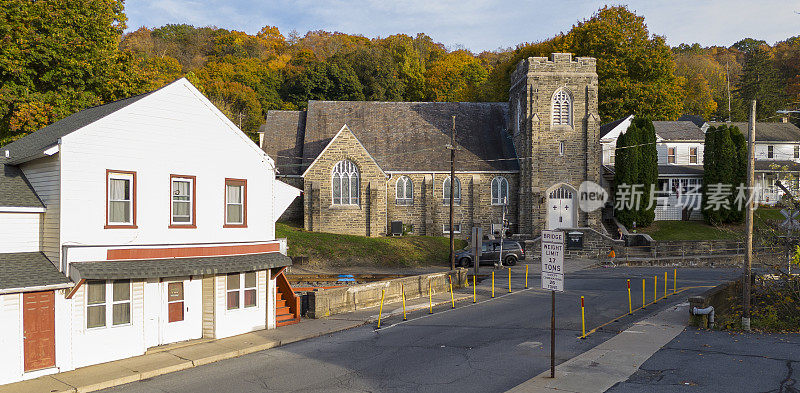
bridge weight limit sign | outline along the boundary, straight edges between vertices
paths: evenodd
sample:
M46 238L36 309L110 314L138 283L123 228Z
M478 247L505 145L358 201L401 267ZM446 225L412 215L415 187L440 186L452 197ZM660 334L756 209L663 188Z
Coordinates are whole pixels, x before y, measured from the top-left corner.
M563 292L564 288L564 270L563 266L564 254L564 232L560 231L544 230L541 237L541 257L542 271L541 282L542 288L551 291L551 373L551 378L555 378L555 295L556 291Z

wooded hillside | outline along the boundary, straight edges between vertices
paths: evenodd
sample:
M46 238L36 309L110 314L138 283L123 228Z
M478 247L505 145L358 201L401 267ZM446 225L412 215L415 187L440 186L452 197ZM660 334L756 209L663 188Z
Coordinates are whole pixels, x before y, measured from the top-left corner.
M623 7L607 7L547 41L519 44L516 48L476 54L463 49L452 50L423 33L375 38L325 31L285 34L268 25L255 35L223 28L170 25L123 34L126 27L122 0L83 2L8 0L0 15L0 38L0 146L83 108L152 90L180 77L187 76L242 129L254 136L269 109L304 109L308 100L448 101L507 101L508 75L522 57L547 55L554 51L598 58L600 116L604 123L633 113L659 120L675 119L682 114L697 114L709 119L745 120L745 101L758 98L760 118L774 118L775 110L788 108L800 98L800 35L772 45L747 38L727 48L683 44L670 49L663 37L648 31L644 18ZM732 111L728 112L726 69L730 80Z

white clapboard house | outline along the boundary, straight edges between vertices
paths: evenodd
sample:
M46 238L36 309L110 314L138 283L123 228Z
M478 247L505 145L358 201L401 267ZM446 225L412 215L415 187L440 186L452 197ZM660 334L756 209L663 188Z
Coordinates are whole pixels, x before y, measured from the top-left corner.
M0 384L142 354L149 348L192 339L226 337L295 322L299 319L299 304L281 271L292 262L286 255L285 239L275 239L275 220L301 192L275 179L275 163L187 80L182 78L156 91L87 109L0 148L0 349Z
M689 115L688 120L668 121L654 121L659 172L656 199L655 220L701 219L701 189L704 170L703 165L705 134L710 127L718 127L722 125L735 126L746 135L748 123L707 122ZM800 129L790 122L756 122L755 159L755 177L756 199L759 204L773 205L778 201L783 193L776 185L776 180L781 180L791 189L800 190L798 182L800 175ZM600 129L605 186L609 187L613 182L616 140L627 130L633 119L633 115L604 125ZM691 205L690 211L683 208Z

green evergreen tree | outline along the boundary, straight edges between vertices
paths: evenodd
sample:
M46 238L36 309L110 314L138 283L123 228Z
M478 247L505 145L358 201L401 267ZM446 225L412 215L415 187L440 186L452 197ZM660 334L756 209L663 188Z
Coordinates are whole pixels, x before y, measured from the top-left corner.
M782 87L781 80L778 70L774 63L768 47L762 46L749 51L746 56L741 78L737 87L737 93L740 98L739 102L742 113L749 114L751 100L757 100L756 115L759 119L775 116L775 111L782 108L786 103L785 91Z
M641 184L643 188L642 202L637 213L637 226L642 227L647 227L654 221L655 215L655 203L648 209L652 195L651 190L658 184L658 157L656 145L656 138L655 129L652 122L649 118L642 116L636 116L634 122L640 145L633 149L637 150L639 155L639 161L637 179L637 184Z
M730 132L736 153L735 156L735 161L733 181L733 194L731 200L732 212L729 217L729 221L735 223L740 223L744 221L745 216L744 209L739 209L736 203L737 187L746 186L747 172L747 160L748 154L747 141L744 135L736 126L730 128Z
M710 185L719 183L719 174L718 165L719 151L717 141L717 127L710 127L705 134L704 152L703 163L704 169L702 189L702 200L701 207L703 216L706 222L712 225L717 225L722 222L720 212L709 209L706 209L709 201Z

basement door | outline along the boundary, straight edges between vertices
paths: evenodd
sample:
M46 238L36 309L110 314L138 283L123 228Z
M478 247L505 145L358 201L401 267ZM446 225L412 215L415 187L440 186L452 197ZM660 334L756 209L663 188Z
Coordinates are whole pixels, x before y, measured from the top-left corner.
M162 310L160 320L160 345L181 341L200 338L202 334L202 327L200 317L201 307L197 306L200 294L196 289L199 285L199 280L186 279L166 279L161 283L162 301Z
M562 186L550 192L548 200L548 229L569 228L574 227L575 206L573 193L569 188Z
M55 296L54 291L23 293L23 331L24 353L24 371L26 372L55 366Z

